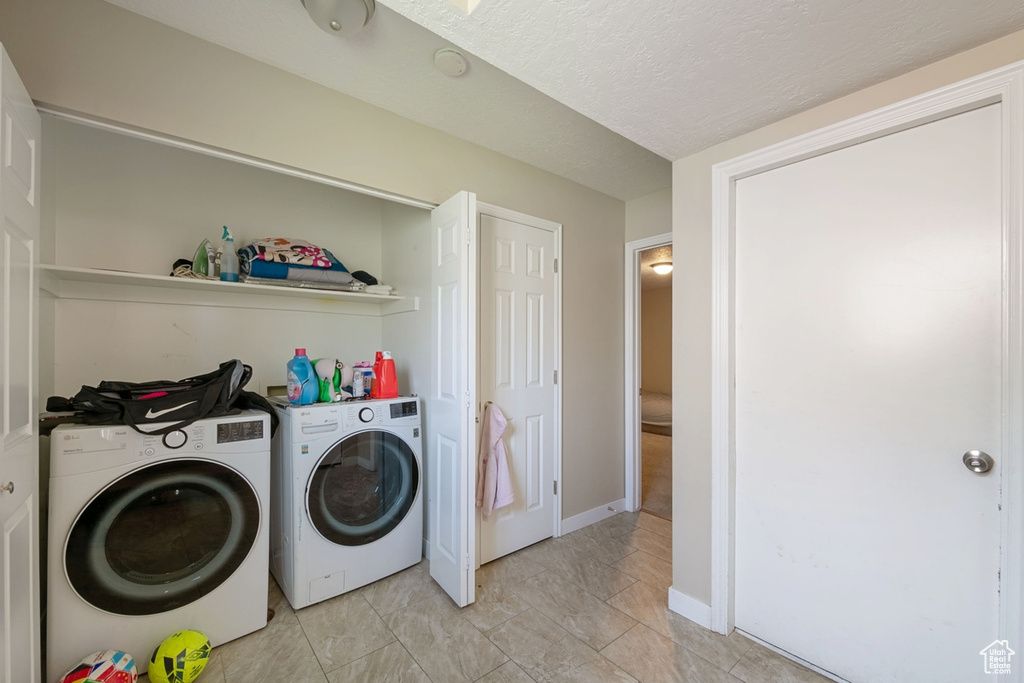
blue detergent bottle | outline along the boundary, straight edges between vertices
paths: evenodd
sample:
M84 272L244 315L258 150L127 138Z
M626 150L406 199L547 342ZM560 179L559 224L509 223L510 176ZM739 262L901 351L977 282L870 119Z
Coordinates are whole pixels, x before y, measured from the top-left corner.
M308 405L316 402L319 394L319 382L316 374L304 348L296 348L294 357L287 364L287 396L290 403L297 405Z

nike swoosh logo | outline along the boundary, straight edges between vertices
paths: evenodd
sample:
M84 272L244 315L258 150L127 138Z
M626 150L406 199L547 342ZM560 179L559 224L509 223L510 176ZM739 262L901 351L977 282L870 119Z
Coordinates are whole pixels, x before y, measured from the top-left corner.
M186 403L170 408L154 412L151 408L146 414L145 417L148 419L152 419L180 409L192 404L197 401L191 401Z

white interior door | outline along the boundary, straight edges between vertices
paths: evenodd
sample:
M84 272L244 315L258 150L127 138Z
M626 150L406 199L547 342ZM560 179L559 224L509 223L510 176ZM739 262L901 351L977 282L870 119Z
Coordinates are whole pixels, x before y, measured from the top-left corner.
M492 215L482 208L479 218L480 242L480 363L479 402L495 402L509 422L503 436L515 499L513 503L492 512L488 520L478 519L480 563L486 563L554 535L556 498L555 491L557 452L556 432L557 410L555 375L557 369L556 342L557 275L555 267L556 232L529 224L522 219Z
M1000 549L999 464L1017 455L1001 452L1003 301L1000 129L1002 105L992 105L739 180L736 187L735 619L736 627L837 675L853 681L984 681L981 650L997 638ZM995 458L994 470L980 475L966 469L961 455L976 448Z
M473 193L461 192L432 211L432 236L431 267L433 317L431 343L432 374L429 401L426 457L431 575L460 607L475 601L475 432L474 412L476 372L476 302L475 282L476 262L476 201Z
M37 313L36 276L39 236L39 169L40 119L6 52L0 47L0 224L3 228L0 249L0 298L3 308L2 320L3 361L0 413L3 428L0 443L0 516L3 535L0 544L0 569L2 576L0 635L3 649L0 659L0 683L36 682L40 680L38 467L37 374L36 345Z

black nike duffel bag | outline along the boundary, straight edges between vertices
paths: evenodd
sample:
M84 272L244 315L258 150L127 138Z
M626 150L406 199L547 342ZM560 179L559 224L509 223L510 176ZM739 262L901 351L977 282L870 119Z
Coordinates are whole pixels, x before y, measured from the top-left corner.
M69 398L54 396L47 399L46 410L53 412L71 412L74 414L58 421L96 425L113 424L127 424L141 433L163 435L187 426L200 419L235 414L244 409L259 409L270 413L272 433L276 430L278 420L272 405L262 395L242 389L252 376L252 368L239 360L235 359L220 364L216 371L175 381L159 380L139 383L102 380L96 387L82 386L80 392ZM157 429L146 429L146 425L163 424Z

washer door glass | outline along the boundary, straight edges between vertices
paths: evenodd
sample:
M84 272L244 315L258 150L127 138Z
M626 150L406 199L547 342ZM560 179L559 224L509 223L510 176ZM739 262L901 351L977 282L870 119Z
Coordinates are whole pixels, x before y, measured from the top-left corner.
M326 539L339 545L358 546L378 540L394 529L408 514L416 498L420 476L413 451L400 437L388 432L371 430L350 435L332 447L322 458L312 474L307 491L307 507L313 526Z
M71 528L65 547L64 566L71 586L84 600L102 610L121 615L146 615L166 612L198 600L228 579L245 559L255 543L260 527L260 504L255 490L243 476L226 466L205 460L171 460L136 470L106 487L84 508Z

